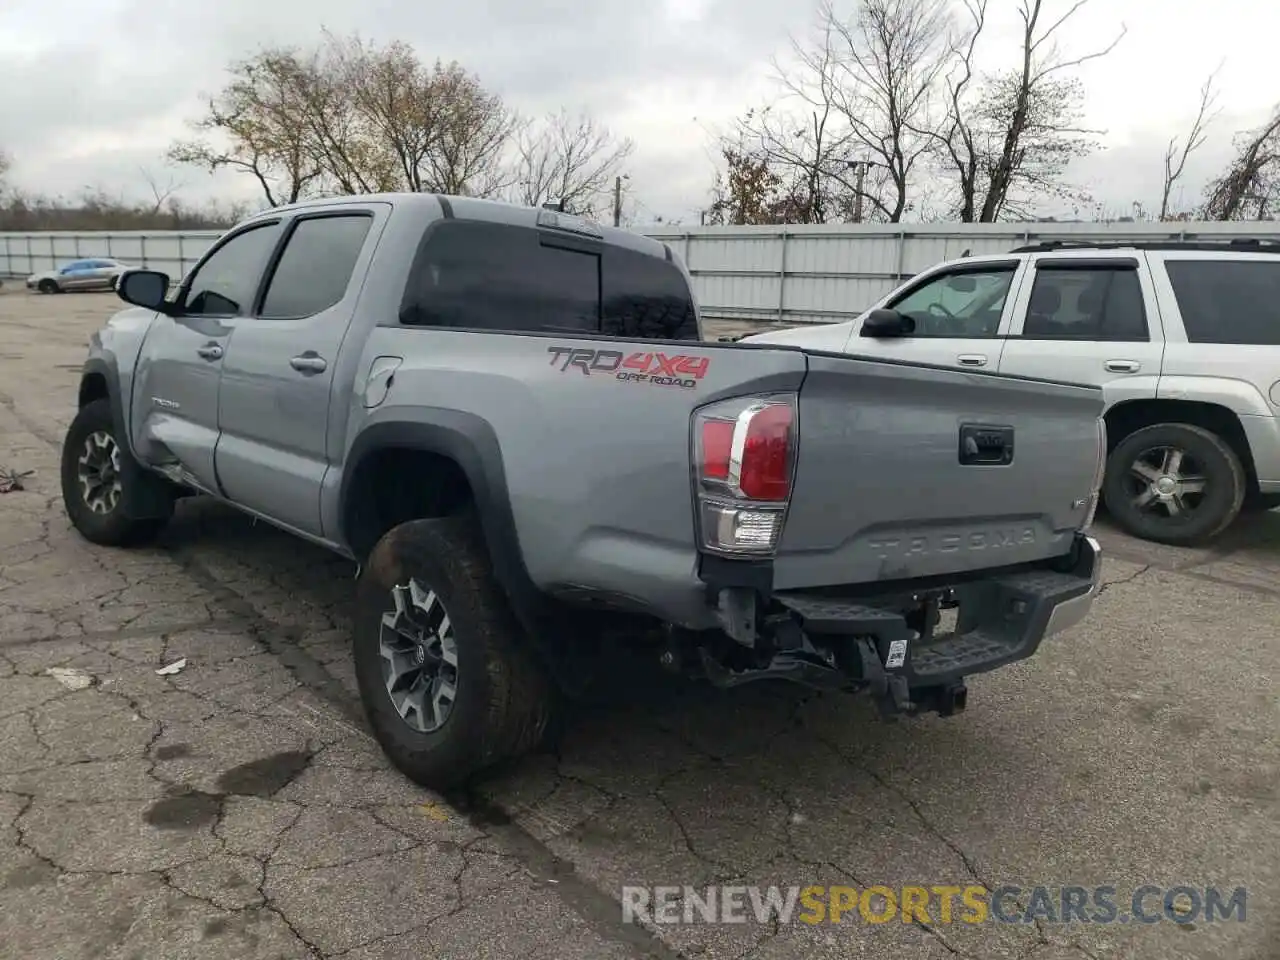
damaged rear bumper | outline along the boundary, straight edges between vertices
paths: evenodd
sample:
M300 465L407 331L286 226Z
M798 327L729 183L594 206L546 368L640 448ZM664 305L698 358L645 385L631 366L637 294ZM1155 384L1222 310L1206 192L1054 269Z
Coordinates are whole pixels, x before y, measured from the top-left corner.
M702 667L708 679L718 686L734 686L757 679L784 679L819 688L870 689L886 714L935 709L946 714L964 706L964 678L1033 656L1044 638L1077 625L1087 616L1100 583L1101 549L1094 537L1079 535L1070 553L1050 566L997 572L987 577L956 582L890 586L884 593L826 591L773 593L776 612L766 618L770 650L765 661L742 667L702 649ZM945 633L936 632L941 609L956 609L955 628Z

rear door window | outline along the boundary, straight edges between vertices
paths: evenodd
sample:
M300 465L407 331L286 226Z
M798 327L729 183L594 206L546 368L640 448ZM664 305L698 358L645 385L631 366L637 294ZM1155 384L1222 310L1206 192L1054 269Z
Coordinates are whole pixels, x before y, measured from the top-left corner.
M1164 265L1176 298L1188 341L1195 343L1266 345L1280 345L1280 258L1272 260L1199 260L1167 259Z
M1022 334L1025 339L1077 339L1095 341L1148 341L1149 336L1141 286L1136 267L1096 268L1065 266L1046 267L1041 265L1036 272Z
M401 309L402 324L486 330L597 333L601 330L600 256L597 250L583 248L568 240L563 243L549 242L539 231L525 227L470 221L444 221L435 227L414 261Z

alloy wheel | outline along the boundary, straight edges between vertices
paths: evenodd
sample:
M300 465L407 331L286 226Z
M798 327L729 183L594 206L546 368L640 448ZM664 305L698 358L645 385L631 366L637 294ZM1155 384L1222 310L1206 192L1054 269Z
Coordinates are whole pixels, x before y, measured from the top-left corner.
M95 431L86 438L78 461L77 475L85 504L92 512L105 515L115 510L120 500L123 488L120 473L120 449L114 437L106 431Z
M1126 481L1126 486L1133 508L1140 513L1176 520L1185 520L1195 513L1204 502L1207 484L1203 468L1187 451L1175 446L1159 446L1147 449L1138 455L1130 466Z
M423 587L417 580L411 579L405 584L392 588L393 609L383 614L379 640L383 678L388 696L402 720L418 733L434 733L445 724L452 712L457 697L458 659L452 624L443 604L436 593Z

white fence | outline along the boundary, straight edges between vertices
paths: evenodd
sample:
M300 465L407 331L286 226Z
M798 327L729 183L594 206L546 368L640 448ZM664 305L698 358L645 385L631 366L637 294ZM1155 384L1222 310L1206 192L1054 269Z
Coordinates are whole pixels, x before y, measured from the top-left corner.
M775 321L791 324L834 321L856 315L905 279L938 262L968 253L1004 252L1018 245L1045 240L1146 241L1172 239L1280 238L1280 223L1036 223L1016 224L842 224L818 226L651 228L642 232L671 244L689 266L704 315L715 319ZM0 233L0 276L23 277L75 258L101 256L162 270L177 278L189 270L218 236L217 230L188 232Z

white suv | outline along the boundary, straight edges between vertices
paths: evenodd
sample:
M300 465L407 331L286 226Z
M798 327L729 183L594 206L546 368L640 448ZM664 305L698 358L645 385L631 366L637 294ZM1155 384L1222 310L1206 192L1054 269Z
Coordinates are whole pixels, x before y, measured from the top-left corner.
M1207 542L1228 526L1242 510L1280 507L1280 242L1251 240L1224 242L1075 243L1051 242L1016 248L1006 254L969 256L933 267L894 290L863 315L849 322L765 333L743 341L787 343L847 353L1103 386L1107 409L1109 454L1102 501L1119 526L1142 539L1181 545Z

